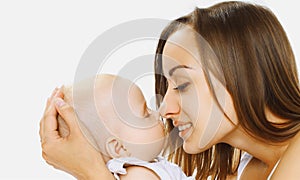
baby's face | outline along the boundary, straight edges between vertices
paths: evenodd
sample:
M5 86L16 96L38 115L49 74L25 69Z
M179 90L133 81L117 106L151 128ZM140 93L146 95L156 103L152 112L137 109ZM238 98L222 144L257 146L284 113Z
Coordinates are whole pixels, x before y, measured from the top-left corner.
M159 118L158 112L153 111L148 108L143 94L138 86L126 79L111 75L98 75L94 78L75 83L73 87L67 87L63 89L65 101L74 106L76 112L79 120L79 125L83 133L92 145L99 151L103 153L105 150L105 142L112 136L120 140L128 152L128 155L137 158L148 161L153 160L160 153L163 148L165 135L163 125ZM62 136L67 136L69 132L67 127L61 118L59 116L59 131Z
M121 90L113 92L112 99L112 107L115 114L106 114L112 118L116 117L128 131L121 131L124 138L128 136L128 140L134 140L138 142L145 143L148 141L154 140L160 137L163 131L163 123L159 120L159 116L158 112L154 111L147 107L146 101L139 87L132 83L128 91L127 97L123 91L127 91L126 87ZM136 139L142 139L139 141ZM139 135L139 137L136 136Z
M164 141L164 132L163 123L160 121L158 112L152 110L148 108L143 94L139 87L130 81L119 77L114 78L106 78L108 82L98 81L95 82L95 102L97 111L110 133L120 139L126 147L125 147L131 154L133 156L141 159L148 160L152 159L159 154L163 147Z

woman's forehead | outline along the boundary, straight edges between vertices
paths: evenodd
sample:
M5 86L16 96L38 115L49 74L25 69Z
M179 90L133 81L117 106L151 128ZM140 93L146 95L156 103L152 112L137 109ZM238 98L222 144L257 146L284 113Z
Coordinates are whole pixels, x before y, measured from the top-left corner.
M201 35L199 34L193 29L189 26L186 26L178 30L172 34L170 36L167 40L166 46L172 44L176 44L177 46L182 48L191 53L191 52L195 52L197 50L196 45L197 45L196 42L197 39L201 38Z
M193 67L199 64L200 60L199 59L199 53L198 48L194 34L193 30L189 28L184 28L177 31L173 34L170 37L167 41L164 48L162 57L163 61L163 66L167 65L168 66L172 66L181 65L187 63L189 63L185 65L193 66Z

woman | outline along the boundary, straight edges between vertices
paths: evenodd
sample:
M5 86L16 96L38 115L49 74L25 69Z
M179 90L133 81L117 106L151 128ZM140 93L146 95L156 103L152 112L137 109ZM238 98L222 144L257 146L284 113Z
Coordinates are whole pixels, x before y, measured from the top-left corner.
M183 140L183 146L170 155L170 159L181 166L189 176L197 168L197 179L206 179L210 176L214 179L225 179L232 175L237 175L238 179L266 179L271 177L275 179L295 179L300 176L297 170L300 145L299 131L300 127L300 95L299 84L294 56L285 32L275 16L268 10L260 6L239 2L226 2L204 9L195 9L191 14L173 21L163 32L158 45L155 63L156 73L156 93L162 95L163 100L157 99L161 114L166 120L170 132L175 126L179 131L179 135ZM44 159L58 168L68 171L78 177L100 176L95 178L107 179L111 176L100 157L88 146L77 160L71 159L69 153L76 153L76 149L86 143L74 121L76 117L71 113L72 109L66 104L56 98L63 95L58 93L52 97L42 122L41 134L43 145ZM60 139L56 133L54 100L57 102L56 109L67 121L73 131L68 139ZM66 153L61 157L53 157L57 150L56 146L64 146L59 149ZM246 152L240 160L240 150ZM166 151L173 152L173 148ZM79 162L84 163L80 167Z
M187 16L178 19L171 23L163 32L157 48L157 55L155 63L156 71L156 92L164 97L161 108L161 115L172 120L169 124L171 129L175 126L182 130L179 135L189 134L184 140L183 149L176 151L172 159L179 164L190 174L195 167L200 172L197 176L201 179L210 176L214 178L225 179L227 175L233 175L237 169L239 153L235 148L248 152L251 156L246 169L239 165L238 178L255 179L267 179L289 145L291 139L300 131L300 91L294 56L284 30L274 15L268 10L262 7L240 2L228 2L219 4L207 9L197 9ZM213 111L224 115L210 117L215 103L219 107L219 111ZM211 134L203 134L208 120ZM195 116L195 108L191 109L191 104L196 105L199 116ZM197 103L191 103L195 98ZM202 139L210 139L206 142ZM225 90L220 89L225 86ZM220 119L218 123L215 119Z

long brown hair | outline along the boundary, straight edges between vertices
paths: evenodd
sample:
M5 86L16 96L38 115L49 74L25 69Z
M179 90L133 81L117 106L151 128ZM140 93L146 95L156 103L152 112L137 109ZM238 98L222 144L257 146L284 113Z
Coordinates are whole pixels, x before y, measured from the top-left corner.
M274 14L266 8L261 6L242 2L223 2L205 9L196 8L191 14L180 18L173 21L166 27L162 33L157 47L155 61L155 78L156 94L165 95L168 84L163 74L162 65L162 56L164 47L167 40L170 36L184 25L190 26L205 39L213 50L217 58L214 59L217 63L208 62L209 59L201 56L200 60L205 72L209 70L221 72L226 84L224 84L232 97L235 110L241 126L252 136L268 143L272 143L283 142L293 137L300 130L300 91L298 77L294 55L284 29ZM187 175L191 175L196 168L197 170L197 179L206 179L210 176L214 179L226 179L227 175L231 175L235 174L239 163L240 151L227 144L221 143L212 147L207 151L194 155L190 155L184 152L182 148L178 148L175 152L170 155L170 160L180 165ZM286 120L282 123L273 123L268 120L265 113L266 109L276 116ZM211 90L213 91L213 87L210 83L210 77L207 72L205 75ZM170 132L173 128L172 121L167 121L167 127ZM157 106L159 106L162 100L157 98ZM198 41L200 54L201 54L201 45ZM216 78L221 79L217 72ZM217 68L214 64L218 64Z

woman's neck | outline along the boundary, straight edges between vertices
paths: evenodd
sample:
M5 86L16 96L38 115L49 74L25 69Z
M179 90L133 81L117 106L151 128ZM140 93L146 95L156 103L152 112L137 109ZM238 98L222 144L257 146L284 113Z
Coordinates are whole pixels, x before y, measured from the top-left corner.
M269 171L271 171L277 162L285 151L289 143L289 142L280 143L274 144L269 144L249 135L241 126L239 126L229 134L223 141L225 143L230 144L230 145L246 152L250 154L267 165Z

